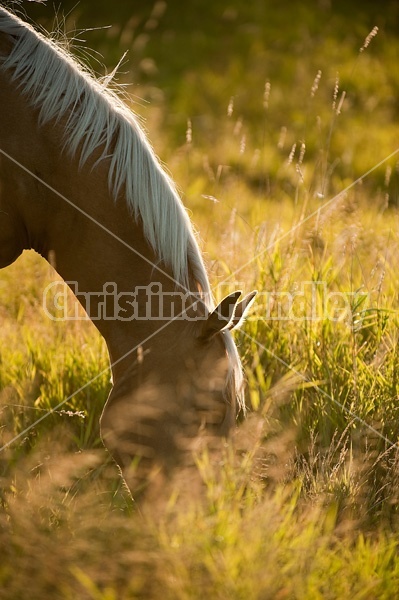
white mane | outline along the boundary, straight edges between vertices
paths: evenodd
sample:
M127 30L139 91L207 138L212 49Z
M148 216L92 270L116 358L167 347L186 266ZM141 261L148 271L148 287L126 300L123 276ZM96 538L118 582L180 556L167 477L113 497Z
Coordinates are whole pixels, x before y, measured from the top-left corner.
M135 116L115 93L106 88L58 44L37 32L31 27L4 9L0 9L0 31L13 36L15 41L11 52L3 62L4 68L11 70L13 79L18 81L23 94L28 97L32 107L40 109L40 124L67 116L67 123L64 140L66 150L74 155L82 144L80 162L82 166L97 148L103 149L101 158L110 158L109 183L113 197L123 194L135 217L141 217L146 238L160 259L171 268L175 281L188 288L188 269L190 268L206 299L210 294L209 282L191 223L172 181L162 168Z
M209 311L214 307L209 281L198 244L189 218L173 182L163 169L134 114L115 93L107 88L79 63L58 43L42 35L29 25L0 6L0 31L13 37L13 46L9 55L0 58L0 65L10 71L13 80L17 81L23 94L28 98L31 106L39 110L39 123L44 123L66 117L67 122L64 138L64 148L74 156L81 146L80 165L84 164L96 149L102 148L101 160L108 157L110 164L108 179L113 198L123 195L135 218L140 218L146 238L160 260L170 267L176 282L189 290L190 272ZM237 351L229 332L225 336L226 347L231 360L237 389L242 386L242 375Z

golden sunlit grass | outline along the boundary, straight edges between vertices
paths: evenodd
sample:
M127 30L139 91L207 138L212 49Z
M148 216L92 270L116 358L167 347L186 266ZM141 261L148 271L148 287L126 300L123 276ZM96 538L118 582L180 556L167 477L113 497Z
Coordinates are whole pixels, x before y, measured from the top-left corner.
M259 298L243 328L236 335L248 382L248 417L241 419L233 438L217 456L199 451L189 474L182 474L162 510L149 501L139 510L126 491L99 438L98 418L110 387L105 346L90 322L51 322L42 309L43 290L56 276L36 254L28 253L0 274L0 440L6 447L0 454L0 599L105 599L241 599L396 598L399 584L398 533L399 434L398 273L399 237L398 233L396 127L386 92L392 91L391 48L383 37L386 53L373 58L372 43L359 54L364 39L341 43L339 54L328 36L319 49L321 67L308 72L305 57L286 66L298 88L291 88L291 98L283 97L288 79L258 78L256 69L248 69L241 84L232 60L226 76L228 91L221 85L221 74L205 66L175 95L173 107L180 107L183 121L169 114L166 100L149 87L148 96L159 99L144 111L151 139L179 183L198 229L217 298L232 289L259 290ZM203 98L191 98L200 82L207 89ZM254 49L248 54L251 65L260 64ZM200 490L191 485L191 476L201 480ZM341 60L340 76L331 60ZM210 112L209 98L218 100Z

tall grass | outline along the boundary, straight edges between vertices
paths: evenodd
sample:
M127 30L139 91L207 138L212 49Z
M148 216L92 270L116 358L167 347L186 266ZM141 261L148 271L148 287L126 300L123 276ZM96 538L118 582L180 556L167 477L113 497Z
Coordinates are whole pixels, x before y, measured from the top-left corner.
M237 599L396 598L399 585L398 541L398 320L397 158L394 137L393 110L385 94L396 82L385 32L379 51L372 54L378 36L359 54L367 35L363 34L341 43L338 54L330 36L322 39L317 68L305 69L309 39L300 60L286 64L291 76L290 98L285 97L288 75L258 78L255 68L245 69L239 61L229 63L228 86L221 86L221 72L204 66L190 77L194 92L200 84L208 92L206 98L191 98L185 81L168 102L150 86L142 91L154 100L145 110L150 136L177 179L199 230L217 297L234 288L259 289L259 299L247 321L236 335L248 383L248 418L241 416L235 433L216 458L205 451L198 452L189 471L179 473L162 509L152 500L138 508L126 491L99 438L98 419L110 387L106 348L94 326L87 322L66 323L49 321L41 307L43 289L56 276L39 257L29 252L0 274L0 391L1 438L0 599L73 598L104 600L143 598L188 599L193 598ZM253 43L247 38L247 66L260 65ZM181 110L173 118L168 107ZM167 137L172 128L176 144ZM374 109L379 119L369 120Z

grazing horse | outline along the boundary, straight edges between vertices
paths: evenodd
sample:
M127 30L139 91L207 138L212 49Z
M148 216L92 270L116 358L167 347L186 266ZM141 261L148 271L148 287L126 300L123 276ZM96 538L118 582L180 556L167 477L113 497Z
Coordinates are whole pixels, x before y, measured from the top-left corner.
M171 180L161 166L134 115L118 97L77 62L68 51L0 6L0 268L10 265L25 249L34 249L52 264L70 286L106 341L110 359L113 386L99 422L103 442L115 460L133 494L157 467L167 473L179 462L192 441L201 432L206 436L226 436L234 423L237 404L243 408L243 380L239 356L229 331L240 323L256 292L251 293L239 302L240 291L230 294L218 306L214 305L206 271L190 220Z

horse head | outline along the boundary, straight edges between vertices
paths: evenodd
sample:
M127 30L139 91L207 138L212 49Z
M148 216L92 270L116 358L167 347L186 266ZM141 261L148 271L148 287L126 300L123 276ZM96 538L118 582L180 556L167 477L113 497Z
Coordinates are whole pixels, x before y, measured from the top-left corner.
M200 439L206 439L207 443L227 436L235 422L237 406L245 411L243 395L243 377L237 351L230 332L240 325L257 292L252 292L239 301L241 291L226 296L214 310L203 312L196 303L189 321L177 320L170 324L171 334L156 344L140 347L125 376L114 386L101 419L101 432L105 444L120 467L130 490L134 493L151 479L151 471L162 469L165 473L190 458L192 449Z

